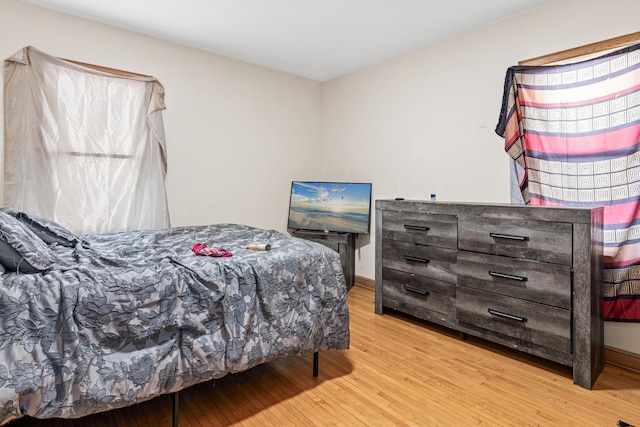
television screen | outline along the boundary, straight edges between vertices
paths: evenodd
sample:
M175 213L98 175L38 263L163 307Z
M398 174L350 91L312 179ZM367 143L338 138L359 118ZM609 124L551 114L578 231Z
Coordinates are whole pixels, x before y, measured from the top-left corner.
M304 181L293 181L291 187L288 223L288 228L293 229L331 232L346 232L364 234L368 234L370 226L371 196L371 183L324 182Z

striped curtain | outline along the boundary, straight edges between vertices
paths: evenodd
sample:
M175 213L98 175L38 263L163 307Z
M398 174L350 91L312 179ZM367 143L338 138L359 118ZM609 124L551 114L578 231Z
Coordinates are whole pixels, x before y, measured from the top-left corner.
M640 43L596 58L571 64L552 66L515 66L507 69L501 112L496 132L505 139L505 150L515 163L515 172L524 202L533 205L554 205L592 207L604 206L604 270L605 320L640 322Z

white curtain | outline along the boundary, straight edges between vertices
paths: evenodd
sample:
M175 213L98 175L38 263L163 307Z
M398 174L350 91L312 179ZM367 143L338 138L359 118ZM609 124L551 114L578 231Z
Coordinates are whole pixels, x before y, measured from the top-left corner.
M57 58L46 54L32 47L26 47L4 61L5 206L17 208L53 219L78 234L92 234L139 229L167 228L170 224L165 185L167 163L164 131L161 112L164 108L164 88L155 78Z

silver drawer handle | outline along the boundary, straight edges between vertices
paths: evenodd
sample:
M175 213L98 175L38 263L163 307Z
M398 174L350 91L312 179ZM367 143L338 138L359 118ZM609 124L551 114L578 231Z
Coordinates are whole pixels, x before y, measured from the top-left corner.
M521 276L512 275L493 271L488 271L489 275L496 277L505 278L520 281L527 281L528 279L527 277Z
M425 296L429 295L429 291L410 286L411 285L404 285L403 288L407 291L420 294Z
M404 228L407 230L420 231L429 231L430 228L426 226L421 226L408 224L404 224Z
M410 261L423 263L427 263L430 261L427 259L421 258L408 255L404 255L404 258L406 261Z
M489 308L488 311L490 314L514 320L521 322L526 322L528 318L513 315L495 310Z
M497 238L513 240L524 241L528 241L530 237L526 236L521 236L509 235L497 233L489 233L490 237Z

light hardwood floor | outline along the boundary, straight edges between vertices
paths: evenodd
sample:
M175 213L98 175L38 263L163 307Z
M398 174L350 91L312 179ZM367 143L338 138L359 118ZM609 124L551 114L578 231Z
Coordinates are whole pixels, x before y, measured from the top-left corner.
M572 384L570 369L471 337L463 342L455 332L396 314L374 315L374 294L371 289L355 286L349 293L351 320L351 349L344 351L331 351L320 353L320 377L312 377L312 356L280 359L245 372L191 387L180 394L180 427L243 426L578 426L616 427L619 420L640 427L640 374L610 365L606 366L591 392ZM171 399L166 395L135 406L74 420L42 420L23 419L8 425L14 427L171 426Z

